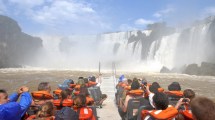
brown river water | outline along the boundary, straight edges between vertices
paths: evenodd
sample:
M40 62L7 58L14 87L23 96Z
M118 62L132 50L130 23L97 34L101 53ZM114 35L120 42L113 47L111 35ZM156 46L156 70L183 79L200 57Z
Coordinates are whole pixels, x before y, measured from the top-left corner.
M50 82L52 89L52 90L56 89L58 84L62 83L64 80L69 78L75 80L80 76L87 77L92 75L96 75L99 73L96 71L83 71L61 70L39 70L19 69L0 69L0 89L5 89L7 90L9 94L16 91L19 87L24 85L29 87L31 92L37 90L37 87L39 83L43 81ZM142 73L122 72L117 72L117 77L119 77L119 75L123 74L128 78L133 78L135 77L140 78L145 77L150 83L156 81L165 89L167 89L167 86L172 82L176 81L180 83L182 87L183 90L189 88L193 89L199 97L200 96L205 96L210 98L214 100L215 102L215 77L213 76L197 76L191 75L170 73L166 74L162 73ZM112 76L111 72L103 72L103 76Z

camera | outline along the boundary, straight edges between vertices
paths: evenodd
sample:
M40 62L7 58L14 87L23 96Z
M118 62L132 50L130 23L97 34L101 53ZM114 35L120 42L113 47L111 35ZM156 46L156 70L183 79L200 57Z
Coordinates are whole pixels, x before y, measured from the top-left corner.
M190 101L186 98L183 98L182 102L188 102Z

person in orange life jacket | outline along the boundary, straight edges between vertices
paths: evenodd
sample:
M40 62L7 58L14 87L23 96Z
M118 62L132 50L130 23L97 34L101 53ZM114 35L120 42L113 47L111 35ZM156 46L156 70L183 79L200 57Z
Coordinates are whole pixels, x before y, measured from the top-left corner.
M193 120L191 111L190 107L190 103L195 97L195 93L194 91L190 89L187 89L183 91L184 98L180 98L175 106L175 108L179 110L180 114L178 114L176 118L179 119L184 119Z
M78 111L76 110L78 109L86 106L86 96L85 96L81 94L79 95L77 95L74 99L74 110Z
M127 95L124 104L121 99L120 101L120 104L118 108L118 111L122 119L123 119L126 113L128 105L128 101L131 99L132 99L133 96L131 95ZM140 88L140 84L139 84L138 80L136 80L134 79L131 85L131 91L134 90L138 90Z
M14 93L8 97L8 95L6 91L1 89L0 92L0 120L20 120L25 114L28 108L30 107L32 99L30 94L27 92L29 91L28 87L24 86L23 86L18 89L17 93ZM18 100L19 96L21 96L19 102L15 102Z
M91 98L87 88L86 86L81 86L80 91L79 95L80 94L86 96L86 105L89 105L90 106L94 104L94 102L93 98Z
M126 86L124 86L124 89L122 95L122 99L120 99L124 102L126 98L127 92L130 91L131 86L132 82L132 81L133 80L129 79L125 81ZM125 77L125 79L126 79L126 78Z
M85 96L81 94L77 96L76 97L74 100L74 110L78 112L79 114L79 120L87 120L85 119L90 120L95 120L95 115L94 117L93 112L91 108L86 107L86 96Z
M155 107L155 110L149 111L149 115L148 115L143 119L145 120L149 120L160 119L156 117L159 117L160 114L162 114L162 116L167 116L163 114L168 114L170 111L163 113L161 112L164 110L166 110L170 108L170 109L174 111L171 112L174 112L172 116L170 116L171 118L175 116L178 112L177 111L174 107L170 106L169 107L169 103L168 98L166 94L160 92L156 92L153 97L153 103Z
M171 83L168 87L168 91L166 91L164 92L168 95L169 99L173 99L173 101L177 101L181 98L183 97L183 91L181 91L181 87L179 83L178 82L175 82ZM177 103L173 103L171 104L175 104Z
M179 83L177 82L173 82L168 86L168 90L171 91L181 91L181 87Z
M62 90L60 94L60 99L54 100L53 101L54 105L56 106L58 110L61 109L61 108L66 106L71 107L73 104L72 96L71 95L71 91L68 89L64 90Z
M180 99L177 103L175 107L177 109L179 109L181 105L185 105L183 104L187 103L185 104L189 106L189 104L192 100L193 99L195 98L195 92L193 90L189 89L185 89L183 93L184 97L185 98L180 98Z
M54 115L53 117L54 113L54 107L52 103L53 102L46 102L46 103L42 105L40 110L38 111L36 115L31 115L31 116L26 119L28 120L39 119L50 120L54 120Z
M193 119L196 120L215 120L215 103L211 100L205 97L195 97L191 102L191 110L193 115Z
M52 101L51 102L53 101L53 96L51 94L51 87L48 82L41 82L38 86L38 91L36 91L32 92L33 99L32 104L32 106L37 105L41 105L48 101Z
M122 84L125 77L126 76L122 75L119 77L118 84L116 85L116 89L120 88L118 87L121 86L121 84Z

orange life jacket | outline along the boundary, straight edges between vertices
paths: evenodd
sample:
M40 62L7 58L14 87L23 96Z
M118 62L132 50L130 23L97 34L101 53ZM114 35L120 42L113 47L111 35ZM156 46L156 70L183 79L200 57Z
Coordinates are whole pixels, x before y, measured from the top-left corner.
M141 113L142 116L141 117L142 120L144 120L147 115L149 115L157 120L171 120L178 114L178 110L175 108L171 106L168 106L168 108L164 110L154 110L150 111L146 110L142 110Z
M169 95L173 95L181 97L183 97L183 92L181 91L166 91L165 93Z
M94 101L94 99L88 96L86 98L86 104L89 105L93 105Z
M75 87L75 90L78 90L76 91L80 90L81 85L77 84Z
M140 96L143 95L144 91L140 89L136 89L138 90L134 90L128 91L126 95L136 96Z
M184 116L185 120L194 120L193 117L191 110L184 110L180 112L183 116Z
M89 80L86 86L89 87L97 85L98 83L90 81Z
M72 93L76 96L80 94L80 91L75 91Z
M62 91L62 90L58 88L59 89L54 90L53 93L54 94L58 95L59 96Z
M49 99L53 99L53 97L49 92L45 91L35 91L31 93L33 98L39 100L43 100L46 99L44 100Z
M53 104L58 107L67 107L65 106L70 107L73 105L73 100L71 99L64 99L63 101L59 99L55 100L53 100Z
M96 119L91 108L86 107L82 107L84 108L80 108L78 111L79 115L79 120L96 120Z
M131 90L131 86L125 86L124 89L127 90Z
M42 119L44 120L54 120L55 118L55 116L52 116L48 117ZM28 117L27 120L32 120L36 119L36 115L32 115Z
M70 86L71 88L75 88L76 84L70 84Z
M164 92L164 89L162 88L158 88L158 92Z

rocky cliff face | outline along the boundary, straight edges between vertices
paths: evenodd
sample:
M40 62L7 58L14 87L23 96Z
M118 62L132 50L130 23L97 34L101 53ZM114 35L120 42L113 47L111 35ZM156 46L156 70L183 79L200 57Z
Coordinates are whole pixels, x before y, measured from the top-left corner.
M33 58L35 54L38 50L42 48L42 41L41 39L37 37L33 37L27 34L22 32L21 29L17 23L17 22L10 18L5 16L0 15L0 68L11 67L20 67L20 66L28 64L30 59L28 58Z

